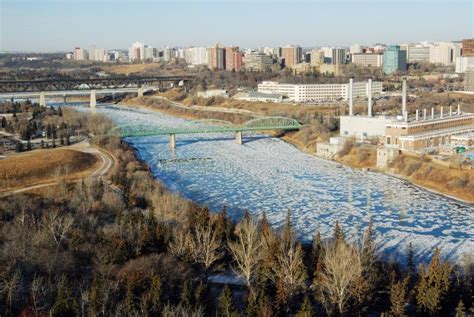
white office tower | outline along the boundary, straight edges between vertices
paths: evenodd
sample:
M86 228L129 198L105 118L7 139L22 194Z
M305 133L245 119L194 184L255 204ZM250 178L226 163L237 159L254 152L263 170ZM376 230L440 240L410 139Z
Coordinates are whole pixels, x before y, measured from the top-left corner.
M144 50L145 46L143 43L139 42L135 42L129 50L129 58L130 62L137 62L144 61Z

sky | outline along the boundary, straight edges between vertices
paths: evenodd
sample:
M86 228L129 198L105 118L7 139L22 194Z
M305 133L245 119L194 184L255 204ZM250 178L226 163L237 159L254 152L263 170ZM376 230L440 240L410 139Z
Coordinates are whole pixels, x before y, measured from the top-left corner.
M448 41L474 37L474 0L426 0L408 1L374 0L370 1L354 0L295 1L287 0L185 0L166 1L136 0L0 0L0 51L71 51L75 47L89 48L93 44L100 49L129 48L133 42L140 41L153 47L198 45L207 46L217 42L227 45L237 45L243 48L298 44L304 47L321 46L348 46L355 43L366 45L377 43L396 44L423 41Z

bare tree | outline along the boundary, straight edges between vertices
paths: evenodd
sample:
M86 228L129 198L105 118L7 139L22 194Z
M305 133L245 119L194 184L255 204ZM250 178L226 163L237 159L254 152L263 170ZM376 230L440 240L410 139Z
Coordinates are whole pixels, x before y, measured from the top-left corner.
M191 237L189 233L184 231L185 230L178 230L175 234L173 240L169 243L169 247L168 248L170 252L170 253L179 258L186 258L190 253L190 245Z
M276 265L272 266L273 274L273 278L275 282L279 280L284 286L287 294L290 299L299 291L304 288L306 277L306 272L303 260L303 254L301 245L293 242L289 244L282 242L280 242L279 252L276 258Z
M345 243L336 243L333 245L327 246L322 254L323 268L320 274L319 285L315 285L319 292L319 296L322 303L329 312L335 306L341 315L344 311L348 302L351 297L351 293L356 283L362 276L362 266L360 252L354 247Z
M206 281L209 272L216 262L222 258L223 254L221 247L221 240L217 237L216 233L212 228L210 224L206 226L199 226L194 229L194 232L190 241L190 247L191 255L194 261L200 266L201 266L205 274Z
M52 238L56 244L58 250L62 242L66 237L67 234L71 229L74 222L74 218L69 215L63 216L59 214L58 210L53 211L43 218L43 224L46 229L50 232Z
M31 293L31 300L33 305L34 313L35 311L35 316L39 316L44 309L45 309L44 303L43 302L46 297L47 289L47 287L45 283L44 278L35 274L31 284L30 295Z
M257 224L253 221L245 217L242 222L238 226L236 230L237 240L236 242L229 242L229 248L237 264L237 269L244 277L248 286L249 286L254 276L257 267L262 259L263 259L262 244L258 230Z
M18 299L18 295L21 290L21 272L17 269L14 274L9 276L2 276L0 283L0 293L3 294L7 304L6 311L6 315L12 314L12 310L13 302Z

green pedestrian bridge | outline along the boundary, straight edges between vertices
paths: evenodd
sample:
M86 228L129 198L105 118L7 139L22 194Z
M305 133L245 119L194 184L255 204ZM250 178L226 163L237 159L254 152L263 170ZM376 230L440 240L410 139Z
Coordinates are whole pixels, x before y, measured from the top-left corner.
M169 144L171 148L176 148L176 135L181 134L196 134L219 133L235 133L237 143L242 145L242 133L246 131L290 130L299 130L302 126L297 120L284 117L260 117L237 125L227 121L212 119L198 120L187 122L181 126L167 127L158 127L146 125L126 125L113 128L108 135L117 135L123 138L128 137L143 137L169 135Z

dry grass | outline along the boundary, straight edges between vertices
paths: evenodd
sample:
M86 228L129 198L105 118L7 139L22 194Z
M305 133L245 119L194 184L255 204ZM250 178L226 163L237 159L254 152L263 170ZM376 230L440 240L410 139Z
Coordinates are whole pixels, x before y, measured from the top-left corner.
M354 146L347 150L347 154L343 155L338 155L337 160L342 163L349 166L359 168L376 168L376 158L377 156L375 148L370 148Z
M100 163L95 155L72 150L62 149L50 149L48 150L37 150L19 154L8 157L0 162L0 188L2 190L28 186L52 181L60 177L79 177L91 170L97 167Z
M127 75L133 73L138 73L143 72L149 69L157 69L159 68L159 64L130 64L126 65L120 65L106 66L102 67L103 70L110 73L118 74L123 75Z
M414 183L451 196L457 197L466 201L474 202L474 170L463 170L444 167L416 157L407 156L403 155L398 157L392 162L390 166L396 173L401 175Z

